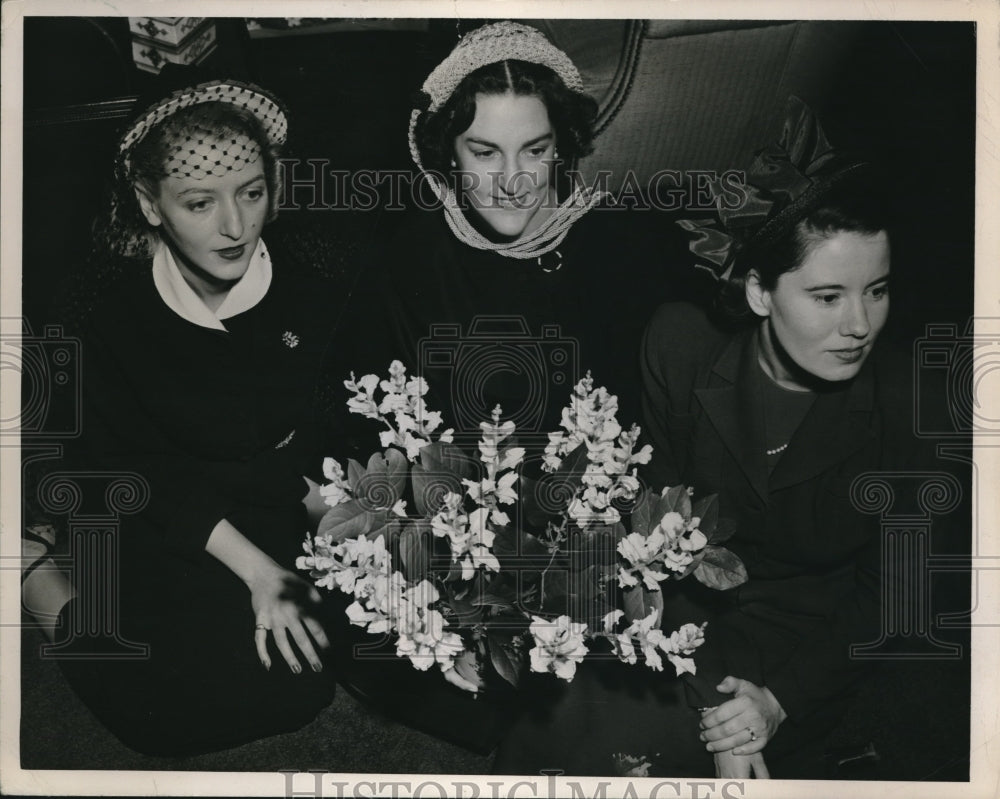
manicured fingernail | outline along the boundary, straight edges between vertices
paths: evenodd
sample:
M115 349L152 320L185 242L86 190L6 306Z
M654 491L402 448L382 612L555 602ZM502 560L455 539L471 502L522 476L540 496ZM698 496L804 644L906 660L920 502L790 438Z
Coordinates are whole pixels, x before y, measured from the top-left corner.
M271 662L268 660L262 661L263 664L265 668L265 669L269 671L271 667Z
M317 673L322 671L322 664L318 663L313 663L312 666L313 671Z
M301 673L302 669L300 665L298 663L291 665L291 671L292 669L293 673L297 674Z
M703 733L699 735L699 740L703 742L704 742L707 740L705 734Z

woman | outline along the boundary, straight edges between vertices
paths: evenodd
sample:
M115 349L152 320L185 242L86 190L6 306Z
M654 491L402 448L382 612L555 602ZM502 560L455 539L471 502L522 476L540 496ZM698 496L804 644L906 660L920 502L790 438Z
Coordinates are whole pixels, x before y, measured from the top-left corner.
M314 442L298 425L306 420L320 357L328 337L325 313L332 299L323 282L287 274L271 264L260 232L275 213L279 191L278 150L286 138L287 122L281 103L257 86L226 80L197 82L190 71L167 67L154 86L156 101L143 103L119 142L116 192L99 257L129 256L136 271L116 281L88 318L82 337L84 397L80 462L86 473L120 475L132 492L121 508L116 551L83 550L76 597L62 607L62 626L53 649L74 689L94 712L126 745L146 754L177 755L214 750L303 726L331 701L335 684L324 666L326 639L318 593L290 570L308 524L303 503ZM108 628L98 638L86 630L103 611L93 590L110 586L119 610L97 620Z
M781 143L762 152L748 173L750 203L727 218L724 227L686 224L699 234L694 251L721 253L721 320L692 304L663 305L648 326L642 348L644 435L655 451L645 477L651 485L689 484L700 494L719 493L720 516L732 521L736 533L725 544L744 561L750 580L730 592L711 591L691 580L673 584L665 596L665 630L681 622L708 622L705 645L694 656L698 669L683 698L661 684L637 693L612 682L583 682L539 726L550 734L557 728L583 724L603 731L583 753L555 745L539 755L530 749L544 734L527 739L517 727L502 747L497 767L531 772L540 767L608 774L611 755L620 752L650 764L654 774L711 775L714 768L720 776L823 777L822 746L857 679L848 646L878 640L882 573L877 520L854 509L850 494L851 481L863 472L904 467L911 453L909 374L876 344L887 318L890 256L887 218L867 164L837 158L805 106L794 102Z
M466 35L424 82L421 106L411 113L409 140L412 157L437 202L434 210L419 209L404 217L369 263L340 323L338 340L351 342L334 350L324 369L330 410L326 452L345 464L347 458L366 459L378 446L379 424L347 414L344 380L351 373L384 373L394 358L429 381L428 407L439 410L458 443L474 448L496 404L517 425L519 440L540 454L575 384L588 370L622 400L621 420L638 419L638 350L644 322L675 282L662 226L649 214L630 214L600 206L601 195L569 180L568 167L591 151L596 103L584 93L580 74L569 58L534 28L507 21L487 25ZM342 667L346 683L392 714L475 749L489 750L502 732L511 703L503 696L492 714L489 694L477 701L444 683L439 674L418 674L389 647L381 663L348 654ZM359 646L372 638L353 628Z
M621 419L638 419L638 361L634 358L644 322L659 303L675 295L672 287L688 276L673 272L669 247L683 255L685 243L650 213L629 213L602 203L606 197L569 173L578 159L591 152L596 104L584 91L580 74L568 57L534 28L507 21L489 24L466 35L424 82L419 107L411 111L409 149L421 176L422 208L387 219L395 224L364 270L339 329L351 334L351 348L337 356L326 371L332 387L329 405L341 411L345 398L341 381L351 372L383 372L394 358L429 380L435 405L458 436L478 437L480 424L499 402L522 434L555 430L572 385L588 371L624 402ZM341 444L337 457L370 451L374 438L367 424L344 451L343 431L353 420L334 420L331 440Z

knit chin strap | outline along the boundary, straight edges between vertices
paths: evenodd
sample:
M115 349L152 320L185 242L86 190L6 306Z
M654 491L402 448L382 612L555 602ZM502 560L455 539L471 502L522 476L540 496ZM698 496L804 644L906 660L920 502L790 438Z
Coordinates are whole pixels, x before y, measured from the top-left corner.
M577 69L568 56L556 47L537 29L510 21L505 21L484 26L464 36L445 60L432 71L421 88L429 99L427 110L415 109L411 112L408 138L411 157L443 206L449 226L459 240L475 249L491 250L507 257L522 259L535 258L554 250L559 246L574 223L604 198L606 193L577 184L572 193L535 231L512 242L498 243L486 238L472 226L462 209L453 189L437 175L428 172L422 163L416 143L415 133L420 114L437 112L446 102L464 78L479 68L505 60L519 60L543 65L553 70L571 91L583 92L583 82Z

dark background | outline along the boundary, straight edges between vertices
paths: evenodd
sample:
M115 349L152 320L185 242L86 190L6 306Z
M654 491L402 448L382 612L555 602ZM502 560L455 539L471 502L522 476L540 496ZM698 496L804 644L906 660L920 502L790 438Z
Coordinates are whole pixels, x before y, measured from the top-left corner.
M822 94L809 97L834 143L873 152L886 171L900 221L893 243L893 316L887 334L906 344L924 333L927 323L952 323L962 332L972 314L975 160L975 27L973 23L891 22L862 24L830 22L821 30L836 38L851 27L851 47ZM35 334L51 323L73 324L105 286L105 276L87 264L93 219L102 207L117 139L133 99L151 80L131 64L128 24L124 18L28 18L24 27L23 316ZM410 163L405 139L411 96L427 74L453 46L457 32L478 26L477 20L445 20L381 30L345 23L339 31L251 39L241 20L216 20L220 45L205 66L230 76L256 81L284 99L290 112L289 157L327 159L335 169L407 169ZM36 659L37 641L27 634L25 650L22 762L28 768L163 768L257 770L324 768L332 771L487 772L489 760L372 716L344 693L306 730L215 755L168 761L134 755L105 732L67 689L54 665ZM872 741L882 759L830 770L832 776L861 779L963 780L968 778L969 649L962 630L935 630L936 636L963 645L963 658L890 665L881 680L868 685L833 743L852 750ZM389 221L380 212L301 210L285 212L266 235L271 251L293 253L343 286L345 299L363 253ZM935 610L960 610L968 606L968 584L960 575L935 577ZM967 552L968 540L935 541L935 551ZM664 137L688 124L681 117L664 127ZM667 164L663 167L690 168L699 164Z

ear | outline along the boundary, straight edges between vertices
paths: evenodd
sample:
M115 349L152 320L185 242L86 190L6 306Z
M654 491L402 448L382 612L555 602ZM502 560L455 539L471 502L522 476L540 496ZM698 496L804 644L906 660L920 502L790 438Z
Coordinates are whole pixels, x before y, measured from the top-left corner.
M755 269L750 269L747 274L745 284L745 294L748 305L755 315L762 317L769 317L771 310L771 292L762 286L759 272Z
M136 198L140 207L141 212L151 226L156 227L160 226L162 222L161 218L158 212L158 205L146 187L137 182L134 187Z

